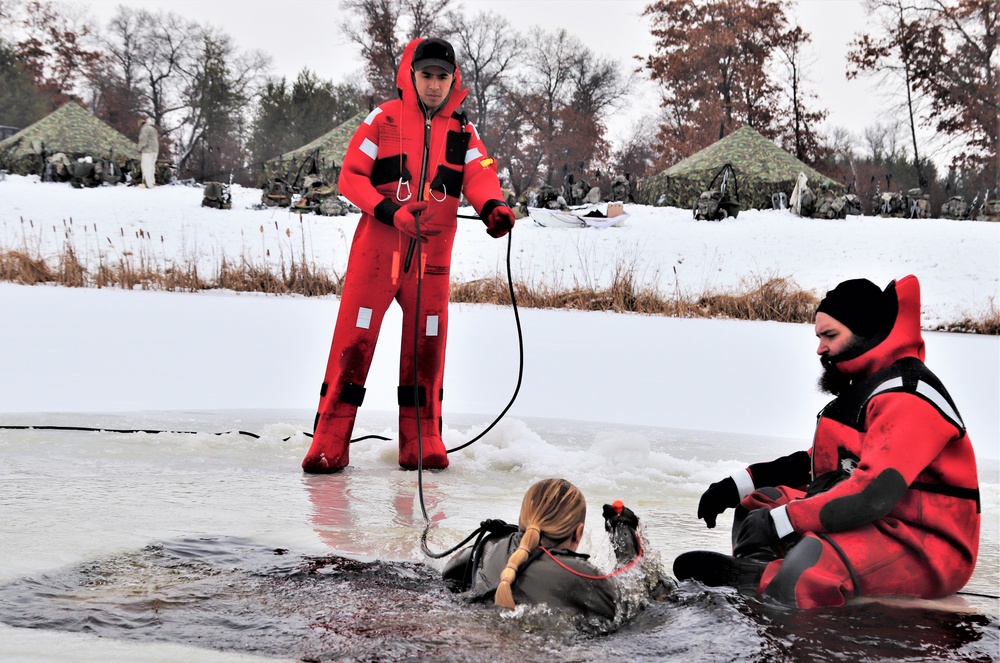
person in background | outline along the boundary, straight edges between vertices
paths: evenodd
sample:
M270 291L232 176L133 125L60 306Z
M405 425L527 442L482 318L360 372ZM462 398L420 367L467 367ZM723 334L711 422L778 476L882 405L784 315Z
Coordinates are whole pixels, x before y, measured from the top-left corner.
M524 604L532 605L545 604L550 608L586 618L593 617L613 621L619 613L619 592L613 576L634 566L642 557L641 542L636 530L639 522L635 514L620 502L604 506L605 527L617 559L618 571L604 575L577 549L582 539L586 514L586 501L581 491L566 479L550 478L535 483L524 494L517 527L498 521L489 521L488 534L454 556L445 567L442 578L452 592L468 592L467 598L473 602L491 601L496 605L509 610Z
M495 164L460 106L469 92L462 87L453 47L442 39L415 39L405 47L396 79L401 98L381 104L364 120L348 145L338 184L341 193L363 211L350 252L333 339L314 426L313 441L301 465L307 473L335 472L349 464L349 445L357 410L365 397L365 384L383 317L394 298L404 313L398 390L399 418L399 465L405 469L445 469L449 462L441 436L444 364L447 333L451 257L460 197L464 194L494 238L503 237L513 227L515 216L503 198Z
M155 185L155 170L159 147L159 136L152 117L139 120L140 129L138 139L138 148L140 155L140 164L143 182L138 186L152 189Z
M980 528L980 501L975 453L956 405L939 379L925 366L918 279L911 275L890 283L884 291L867 279L846 280L827 293L817 309L814 326L823 370L819 386L836 397L819 414L812 449L753 466L711 485L699 501L698 516L712 529L720 512L734 507L733 556L707 551L682 553L674 562L674 574L679 580L694 579L711 586L735 586L744 592L800 608L841 605L854 596L944 597L961 589L971 577L977 560Z

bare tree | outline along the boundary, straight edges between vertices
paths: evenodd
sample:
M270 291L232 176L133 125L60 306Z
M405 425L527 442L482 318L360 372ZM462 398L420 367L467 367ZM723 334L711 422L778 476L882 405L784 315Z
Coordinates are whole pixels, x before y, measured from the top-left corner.
M467 109L476 121L476 126L487 147L492 150L506 138L506 132L502 129L510 127L510 123L493 123L494 108L507 102L508 84L519 61L524 45L524 40L519 33L512 29L507 19L490 13L480 13L469 19L460 16L456 21L454 40L461 71L463 84L470 89L471 108L467 103Z
M404 45L413 38L435 36L445 38L452 32L450 26L453 16L450 10L452 0L343 0L340 8L355 15L341 24L341 30L350 41L358 46L365 65L368 81L374 91L376 104L397 97L396 77L400 55Z
M937 132L950 137L957 145L958 151L953 156L952 165L981 174L978 178L980 186L1000 188L1000 82L997 77L1000 70L1000 5L994 0L928 0L926 16L921 33L921 46L917 54L916 86L930 98L929 122Z
M109 23L105 38L105 48L114 62L116 74L127 93L134 94L134 112L147 114L152 117L162 135L169 137L176 133L184 122L186 101L183 92L188 83L188 73L198 48L201 29L197 24L172 13L156 12L121 7Z
M899 122L889 122L887 123L877 123L864 129L862 135L865 145L872 159L876 161L895 161L904 156L900 144L900 133L901 127Z
M247 113L249 102L257 93L264 79L263 75L271 63L269 57L258 51L239 53L229 37L210 28L203 28L199 35L199 48L188 62L182 63L186 84L183 92L184 120L174 138L178 148L178 166L182 173L186 171L198 179L213 178L242 168L249 128Z
M528 154L535 150L536 156L525 164L538 170L537 177L543 182L553 185L560 173L564 175L587 170L588 164L597 157L603 157L606 149L604 118L616 105L626 87L617 68L613 63L597 59L589 49L562 28L550 34L536 27L529 38L523 77L518 87L519 93L511 95L511 101L522 110L531 127L520 150Z
M816 125L824 120L828 114L825 110L811 110L806 102L811 99L815 99L815 95L807 92L805 88L805 73L806 65L802 47L810 40L810 36L797 26L784 35L778 45L779 59L785 70L784 85L780 86L790 108L788 128L783 141L786 148L790 148L797 158L807 163L816 163L822 155L821 142L814 129Z
M871 72L877 75L902 97L898 107L905 112L910 133L913 153L913 164L920 180L924 179L920 165L920 154L917 136L917 126L919 122L921 95L917 88L916 69L916 58L922 26L914 6L906 0L867 0L868 13L875 19L872 23L874 34L863 33L852 42L852 48L848 55L849 66L847 72L848 79L854 78L864 72Z

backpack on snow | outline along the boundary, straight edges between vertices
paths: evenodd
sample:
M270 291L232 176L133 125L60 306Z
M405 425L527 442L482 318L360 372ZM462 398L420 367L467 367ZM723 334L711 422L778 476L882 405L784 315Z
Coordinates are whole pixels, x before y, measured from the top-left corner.
M693 213L694 218L698 220L720 220L729 216L736 218L740 209L739 195L736 180L735 171L730 163L726 163L718 172L710 183L708 191L703 192L695 202ZM716 189L716 183L721 177L721 181Z
M291 190L286 181L280 178L277 178L272 181L266 182L263 188L262 203L267 206L272 207L288 207L291 203Z
M205 182L203 195L202 206L218 209L231 209L232 205L230 187L220 182L213 182Z

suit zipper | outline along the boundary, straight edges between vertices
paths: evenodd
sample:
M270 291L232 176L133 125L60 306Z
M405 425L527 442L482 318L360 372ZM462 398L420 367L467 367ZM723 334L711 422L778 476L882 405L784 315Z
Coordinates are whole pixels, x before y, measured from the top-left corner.
M429 159L429 145L431 130L431 117L425 117L423 154L421 165L420 176L418 182L418 193L417 202L424 201L424 194L425 184ZM414 251L416 247L417 240L411 238L408 248L404 266L404 273L408 272L410 268Z

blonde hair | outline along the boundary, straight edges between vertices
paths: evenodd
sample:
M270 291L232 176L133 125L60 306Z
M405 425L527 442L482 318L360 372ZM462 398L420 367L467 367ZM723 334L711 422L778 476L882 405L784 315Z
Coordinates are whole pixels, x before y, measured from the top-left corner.
M511 585L516 577L518 567L525 561L533 550L538 547L541 537L545 536L554 541L561 542L571 537L579 525L586 520L586 503L582 492L575 486L564 479L551 478L540 481L530 487L523 498L519 519L519 528L523 533L519 546L509 558L506 566L501 574L494 601L495 605L509 609L515 608Z

